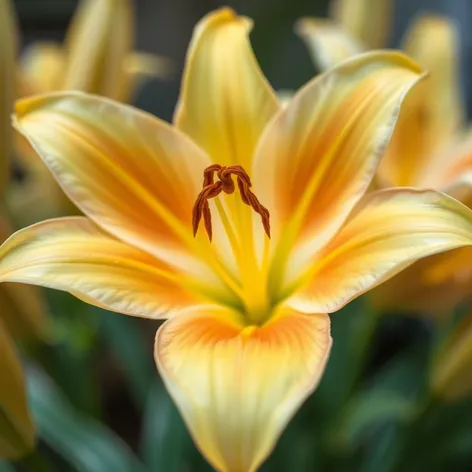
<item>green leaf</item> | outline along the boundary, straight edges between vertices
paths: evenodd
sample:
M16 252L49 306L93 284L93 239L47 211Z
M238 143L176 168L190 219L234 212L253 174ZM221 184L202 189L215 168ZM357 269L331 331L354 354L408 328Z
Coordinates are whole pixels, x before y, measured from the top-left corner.
M42 441L57 453L76 470L80 472L101 472L105 471L122 472L142 472L146 470L121 439L110 430L95 420L82 414L75 410L48 377L38 369L30 369L27 374L29 396L32 413L38 427L38 433Z
M101 334L111 348L121 367L129 384L131 393L137 407L141 410L146 400L152 381L156 374L156 368L153 359L152 345L146 343L139 324L142 320L121 315L114 313L101 311L99 314L101 323ZM92 308L90 309L98 311L97 309Z
M369 306L365 303L365 299L359 299L352 302L343 309L331 316L331 332L333 339L333 345L327 367L320 385L315 394L315 399L318 415L331 423L333 418L346 403L351 395L362 372L377 322L376 314L371 311Z
M392 472L394 468L401 446L398 440L399 436L399 426L391 424L380 429L373 442L369 448L368 452L365 456L364 461L361 461L359 471L362 472Z
M143 425L141 441L141 454L149 470L153 471L178 472L185 470L191 456L195 454L195 447L177 410L161 381L156 380L150 389L143 417Z
M0 461L0 472L15 472L15 470L11 464L5 461Z
M74 407L94 416L100 415L100 395L97 356L99 344L97 335L99 318L96 312L92 314L87 304L66 292L51 290L47 290L47 296L54 318L52 334L55 343L48 348L41 351L41 364L50 376L55 379L58 388L67 397Z
M362 392L353 399L346 409L345 413L337 427L332 434L332 440L336 443L338 447L353 449L361 445L365 438L369 433L373 433L380 427L391 422L396 423L403 423L411 417L415 406L413 401L404 397L397 392L386 390L378 390L369 392Z
M389 420L380 425L375 435L370 438L368 451L360 462L360 471L365 472L391 472L395 470L405 450L405 440L411 418L408 418L418 406L419 396L425 384L425 374L427 370L430 348L427 344L419 346L414 346L401 353L392 359L384 366L380 370L368 385L371 395L388 395L397 405L392 405L386 410L391 409Z

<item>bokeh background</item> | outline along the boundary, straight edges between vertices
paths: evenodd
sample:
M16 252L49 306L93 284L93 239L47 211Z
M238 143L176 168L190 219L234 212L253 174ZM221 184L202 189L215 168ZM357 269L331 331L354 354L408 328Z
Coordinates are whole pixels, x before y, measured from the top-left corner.
M253 46L264 71L276 89L295 89L304 83L316 72L301 41L293 32L293 26L296 20L303 16L327 16L329 0L273 0L269 2L262 0L215 1L207 0L135 0L136 24L136 48L174 59L177 72L171 80L153 82L139 95L137 105L165 119L170 120L178 93L181 72L188 43L194 25L206 12L228 4L238 12L254 19L255 25L252 36ZM463 72L463 84L466 89L467 71L472 70L472 30L469 25L472 18L472 3L468 0L395 0L394 5L393 25L390 41L390 47L398 46L411 21L421 12L430 12L442 14L454 19L458 26L461 40L461 61ZM39 40L62 40L69 21L77 5L77 0L15 0L23 34L23 45ZM470 93L467 89L464 99L471 105Z
M63 293L47 292L52 317L51 338L47 343L32 343L21 348L27 372L30 404L39 434L39 449L21 461L0 463L0 472L20 471L139 472L193 472L210 470L193 445L177 412L159 380L152 358L153 338L159 323L128 318L90 307ZM431 345L442 333L426 318L392 315L381 319L372 345L364 352L360 349L369 330L366 302L360 299L333 316L334 349L325 376L319 389L306 403L286 430L273 455L263 467L264 471L330 471L389 472L434 470L443 471L472 471L472 403L467 399L449 406L411 430L409 440L405 440L403 421L408 414L409 402L421 389ZM134 104L170 122L177 98L186 49L195 23L206 13L222 5L229 5L256 20L251 40L262 68L276 89L295 90L317 72L302 41L294 34L293 25L301 16L326 16L328 2L324 0L244 0L223 2L207 0L136 0L136 48L170 58L175 69L171 77L149 81L137 96ZM460 57L463 100L469 111L472 107L472 28L472 2L468 0L396 0L390 46L396 46L412 20L420 11L437 12L454 18L459 28L461 44ZM15 0L22 35L22 48L38 40L62 40L77 3L73 0ZM361 364L357 356L365 356L362 381L352 366ZM22 179L21 169L17 169L16 179Z

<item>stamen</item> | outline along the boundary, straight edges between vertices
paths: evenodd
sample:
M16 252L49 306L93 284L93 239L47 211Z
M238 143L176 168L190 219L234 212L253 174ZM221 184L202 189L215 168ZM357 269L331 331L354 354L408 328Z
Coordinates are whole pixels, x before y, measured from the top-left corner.
M224 166L215 163L204 170L203 188L197 198L193 208L192 218L193 234L196 235L198 230L199 224L203 216L205 229L210 241L212 240L212 225L210 209L208 202L209 199L217 197L222 192L229 194L235 193L235 185L232 176L234 175L237 179L237 184L242 201L260 215L265 232L270 239L270 216L269 212L259 201L255 195L251 190L252 184L249 176L241 165ZM215 182L214 180L215 174L219 180Z

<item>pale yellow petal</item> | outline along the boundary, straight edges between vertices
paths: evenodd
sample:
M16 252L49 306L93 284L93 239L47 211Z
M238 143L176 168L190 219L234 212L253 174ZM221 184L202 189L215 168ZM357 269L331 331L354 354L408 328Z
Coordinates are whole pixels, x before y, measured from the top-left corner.
M309 312L317 312L322 309L329 313L339 309L351 300L393 276L421 258L453 249L472 245L472 211L454 199L438 192L426 190L402 189L390 189L368 195L354 211L349 220L327 247L322 250L305 276L307 281L304 288L296 293L290 304L297 310Z
M16 19L13 12L13 6L10 0L5 0L0 3L0 114L0 198L2 194L9 176L13 134L11 128L11 115L16 92L17 80L16 62L17 46L17 30Z
M234 314L219 308L207 307L167 322L159 329L156 339L155 356L159 370L168 389L178 407L197 446L216 470L223 472L255 472L273 448L277 439L292 416L306 398L316 387L321 377L331 346L329 317L325 315L313 315L307 316L285 310L266 325L241 328Z
M332 15L335 21L350 34L361 41L370 49L378 49L386 46L389 39L393 17L393 0L333 0L332 5Z
M421 65L430 74L429 79L422 84L427 90L425 98L427 106L426 110L428 114L425 119L430 130L430 138L439 144L443 144L451 139L452 135L459 129L465 116L465 111L462 107L463 99L460 92L461 85L459 65L460 43L458 29L453 20L446 17L439 16L423 15L418 18L410 29L403 45L403 49Z
M59 44L52 42L41 42L35 43L26 48L21 57L21 67L23 79L27 82L29 93L41 93L54 91L60 89L64 77L64 73L66 65L66 56L63 47Z
M436 396L444 400L451 401L455 401L472 396L472 314L468 313L466 317L462 321L449 336L443 346L439 351L434 360L430 374L430 379L431 387Z
M197 195L201 189L203 170L209 163L209 158L178 130L150 115L128 106L96 96L75 92L65 92L26 99L17 103L15 124L18 130L26 136L71 199L83 212L106 230L123 239L177 265L181 262L181 255L188 263L187 245L192 243L192 208Z
M222 164L239 164L246 168L250 165L254 149L265 126L278 109L276 96L262 74L250 45L248 37L252 24L250 20L244 17L238 17L230 8L223 8L207 15L196 26L188 54L183 78L181 94L174 121L178 127L186 133L201 147L208 152L214 162Z
M363 45L340 26L329 20L312 18L303 18L296 23L296 31L304 41L315 65L322 70L326 70L336 65L343 60L360 53L365 49Z
M364 54L345 62L309 82L268 126L256 151L253 174L253 190L270 211L273 239L280 242L275 246L274 277L280 278L285 260L298 242L297 252L291 256L295 271L335 234L353 207L367 190L392 133L404 97L421 76L419 68L405 56L396 52L377 52Z
M444 167L453 157L447 155L452 151L448 146L457 140L455 134L459 130L464 113L461 109L460 84L458 65L459 46L456 29L452 20L440 17L422 16L415 22L406 39L404 47L411 57L415 58L429 73L428 78L418 85L407 98L390 145L379 169L380 182L385 186L403 186L430 187L433 179L443 171L436 167ZM433 188L442 188L433 184Z
M13 459L25 454L33 447L35 439L35 429L27 408L27 402L25 390L25 386L20 362L18 358L12 341L2 321L1 311L0 314L0 458Z
M123 83L127 80L123 65L125 59L131 51L133 35L133 21L132 2L128 0L82 0L73 19L66 38L67 66L61 88L65 90L80 90L105 96L110 98L119 99L123 91Z
M109 310L140 317L153 318L167 317L170 310L174 312L196 302L196 298L186 289L185 278L178 276L168 267L150 255L116 239L106 234L85 217L72 217L46 221L18 231L0 247L0 282L13 282L39 285L70 292L87 302Z

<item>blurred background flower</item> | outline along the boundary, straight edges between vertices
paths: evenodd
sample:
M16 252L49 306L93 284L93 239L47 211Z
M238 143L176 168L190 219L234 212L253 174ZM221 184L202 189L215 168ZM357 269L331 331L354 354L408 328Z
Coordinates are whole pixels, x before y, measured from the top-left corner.
M24 454L33 448L35 437L35 429L27 405L25 387L21 365L12 336L23 341L36 337L45 339L45 306L38 290L15 284L1 284L0 289L0 379L0 458L15 458ZM4 192L8 181L13 144L13 131L9 121L15 97L17 34L14 14L9 0L0 3L0 85L0 242L5 241L13 232L5 211Z

